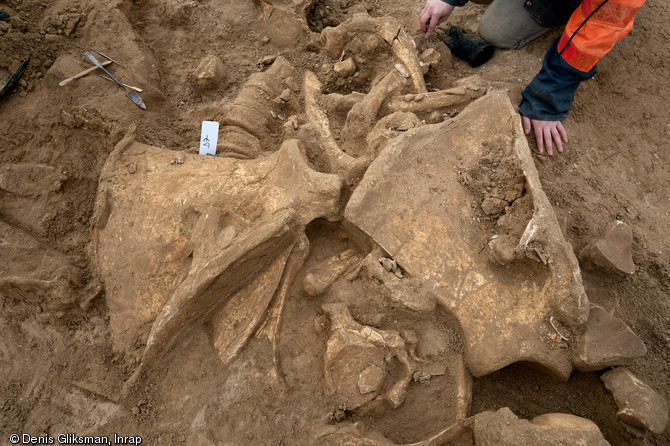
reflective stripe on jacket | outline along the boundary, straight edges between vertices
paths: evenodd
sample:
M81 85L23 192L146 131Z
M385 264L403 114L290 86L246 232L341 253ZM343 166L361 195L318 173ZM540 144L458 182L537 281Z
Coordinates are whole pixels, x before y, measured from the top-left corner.
M525 0L524 7L539 24L545 27L557 26L564 23L571 11L573 11L560 38L555 41L546 53L541 70L522 93L523 98L519 108L520 113L532 119L551 121L565 120L574 100L575 91L581 82L592 78L597 72L597 62L612 49L616 42L628 34L632 27L635 13L644 4L645 0L609 0L603 5L604 0L534 0ZM464 5L469 0L442 0L457 7ZM595 11L591 18L585 20Z
M610 51L616 42L628 34L633 25L635 12L644 4L645 0L610 0L598 8L604 0L583 0L581 4L572 14L559 41L558 48L564 60L574 67L584 72L590 71L602 57ZM584 21L595 11L596 11L586 22ZM568 45L569 38L574 35L572 39Z

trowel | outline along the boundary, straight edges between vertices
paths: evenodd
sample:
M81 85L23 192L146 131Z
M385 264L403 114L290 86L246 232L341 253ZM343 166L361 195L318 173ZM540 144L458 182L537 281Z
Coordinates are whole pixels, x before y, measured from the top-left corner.
M0 84L0 96L2 96L11 90L14 85L22 74L27 66L29 62L30 58L29 58L24 61L12 75L5 81Z
M121 82L105 69L102 65L88 50L85 54L95 65L103 71L113 80L127 92L126 96L130 99L137 105L143 109L147 109L145 104L137 92L128 88Z

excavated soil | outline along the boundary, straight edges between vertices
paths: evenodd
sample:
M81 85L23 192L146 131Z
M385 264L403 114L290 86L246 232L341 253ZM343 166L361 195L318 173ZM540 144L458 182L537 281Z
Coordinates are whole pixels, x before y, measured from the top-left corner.
M305 272L299 274L287 301L279 347L284 383L278 383L265 374L272 360L270 345L253 339L235 362L223 368L204 328L192 332L126 392L121 392L135 365L112 347L104 292L96 292L91 255L92 217L100 172L110 152L134 124L143 143L179 151L197 152L201 120L218 117L251 74L265 70L263 57L283 55L300 73L309 68L319 75L326 92L368 91L376 73L389 71L393 58L386 50L364 55L370 61L356 78L344 80L332 73L332 60L322 52L318 31L343 22L351 9L365 7L372 16L393 15L424 46L417 21L423 2L393 0L285 2L164 0L99 2L88 0L18 0L0 2L0 8L21 20L0 25L0 79L6 79L28 56L31 60L18 86L0 101L0 166L28 166L5 183L32 190L19 199L0 188L0 221L34 236L42 250L67 259L80 290L86 290L90 302L53 308L2 297L0 312L0 442L5 445L10 434L79 433L141 436L145 444L308 444L312 436L310 419L333 424L345 418L362 422L395 442L410 442L429 437L451 423L449 375L435 377L428 386L413 382L406 403L396 411L381 409L365 414L351 414L331 404L324 394L323 355L329 332L319 299L307 297L300 288ZM670 120L667 103L670 92L668 29L670 6L663 0L649 0L637 14L634 30L600 63L597 77L581 86L569 119L564 123L570 138L565 153L551 157L534 153L541 180L567 239L577 253L616 218L632 227L635 275L616 280L585 269L583 277L588 297L624 321L645 343L649 352L630 367L633 372L666 399L670 400L670 194ZM548 412L568 412L594 420L612 445L670 444L670 429L659 435L629 433L616 418L616 406L599 379L600 372L573 374L567 383L556 382L544 374L519 364L475 380L471 414L508 406L520 417L529 418ZM459 78L478 73L494 89L507 89L514 103L539 69L544 52L560 31L555 29L518 51L498 51L490 62L474 70L462 61L446 59L425 77L430 88L448 88ZM362 323L400 330L410 328L420 333L442 328L449 315L438 313L429 318L400 314L373 290L356 281L335 291L347 295L354 317ZM144 88L145 111L132 104L115 84L94 73L60 88L57 83L91 65L83 54L91 46L134 68L109 68L129 83ZM335 223L316 222L307 227L312 249L306 268L354 244ZM195 67L210 53L219 57L225 66L224 78L216 88L195 88ZM450 23L474 30L487 4L471 3L453 14ZM277 150L286 116L278 115L263 142L268 150ZM18 274L39 260L27 259L12 265L0 258L0 272ZM60 178L57 186L38 182L43 172L29 165L50 165ZM468 186L485 199L487 178L475 178ZM461 344L456 332L444 342L456 351ZM333 127L341 127L345 116L329 115Z

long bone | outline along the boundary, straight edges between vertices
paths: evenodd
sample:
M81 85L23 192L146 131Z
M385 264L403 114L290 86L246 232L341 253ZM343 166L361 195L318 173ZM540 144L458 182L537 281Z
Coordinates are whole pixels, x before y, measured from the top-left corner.
M379 36L389 45L392 52L406 68L410 75L412 82L417 93L423 93L427 92L422 68L418 56L414 41L394 18L386 16L379 19L370 17L367 13L354 14L354 16L336 27L324 29L321 34L321 40L327 52L333 57L339 57L342 53L347 51L347 41L361 34L373 32Z
M327 164L331 173L337 174L344 178L349 184L353 184L361 178L369 162L367 158L360 158L356 159L342 151L335 140L330 129L330 125L326 114L319 105L319 99L321 95L321 84L316 75L310 71L305 72L304 90L305 102L305 111L308 121L312 124L320 139L322 149L319 153Z
M314 297L323 293L341 276L351 273L356 273L360 268L362 257L355 249L348 249L321 262L311 269L305 277L303 281L303 288L307 294Z
M422 68L417 53L414 41L398 23L391 17L386 16L381 18L377 32L391 47L392 52L403 64L409 73L415 89L417 93L426 93L427 91Z
M267 317L259 328L256 333L256 337L269 339L272 344L273 354L273 367L271 372L277 380L281 379L279 360L278 341L278 335L283 319L283 310L285 305L286 299L298 273L301 269L310 251L310 245L306 234L303 232L299 234L297 242L293 247L287 261L282 278Z
M377 117L379 110L383 104L391 94L402 89L408 84L408 80L401 75L397 70L393 69L379 82L375 85L362 101L354 105L349 112L344 126L341 133L342 138L344 142L344 149L353 153L360 152L362 147L366 147L366 137L377 121Z
M483 81L480 76L474 75L460 80L456 82L456 87L445 90L414 95L408 95L389 98L381 108L380 113L384 115L399 111L405 112L420 113L444 109L457 105L469 102L482 96L486 91Z

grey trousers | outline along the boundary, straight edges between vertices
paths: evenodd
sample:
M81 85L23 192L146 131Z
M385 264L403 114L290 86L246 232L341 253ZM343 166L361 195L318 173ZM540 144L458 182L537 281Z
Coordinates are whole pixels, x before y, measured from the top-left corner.
M481 38L499 48L508 49L518 49L530 41L540 36L549 29L540 25L524 7L525 2L534 0L495 0L489 6L483 15L480 23L478 32Z

